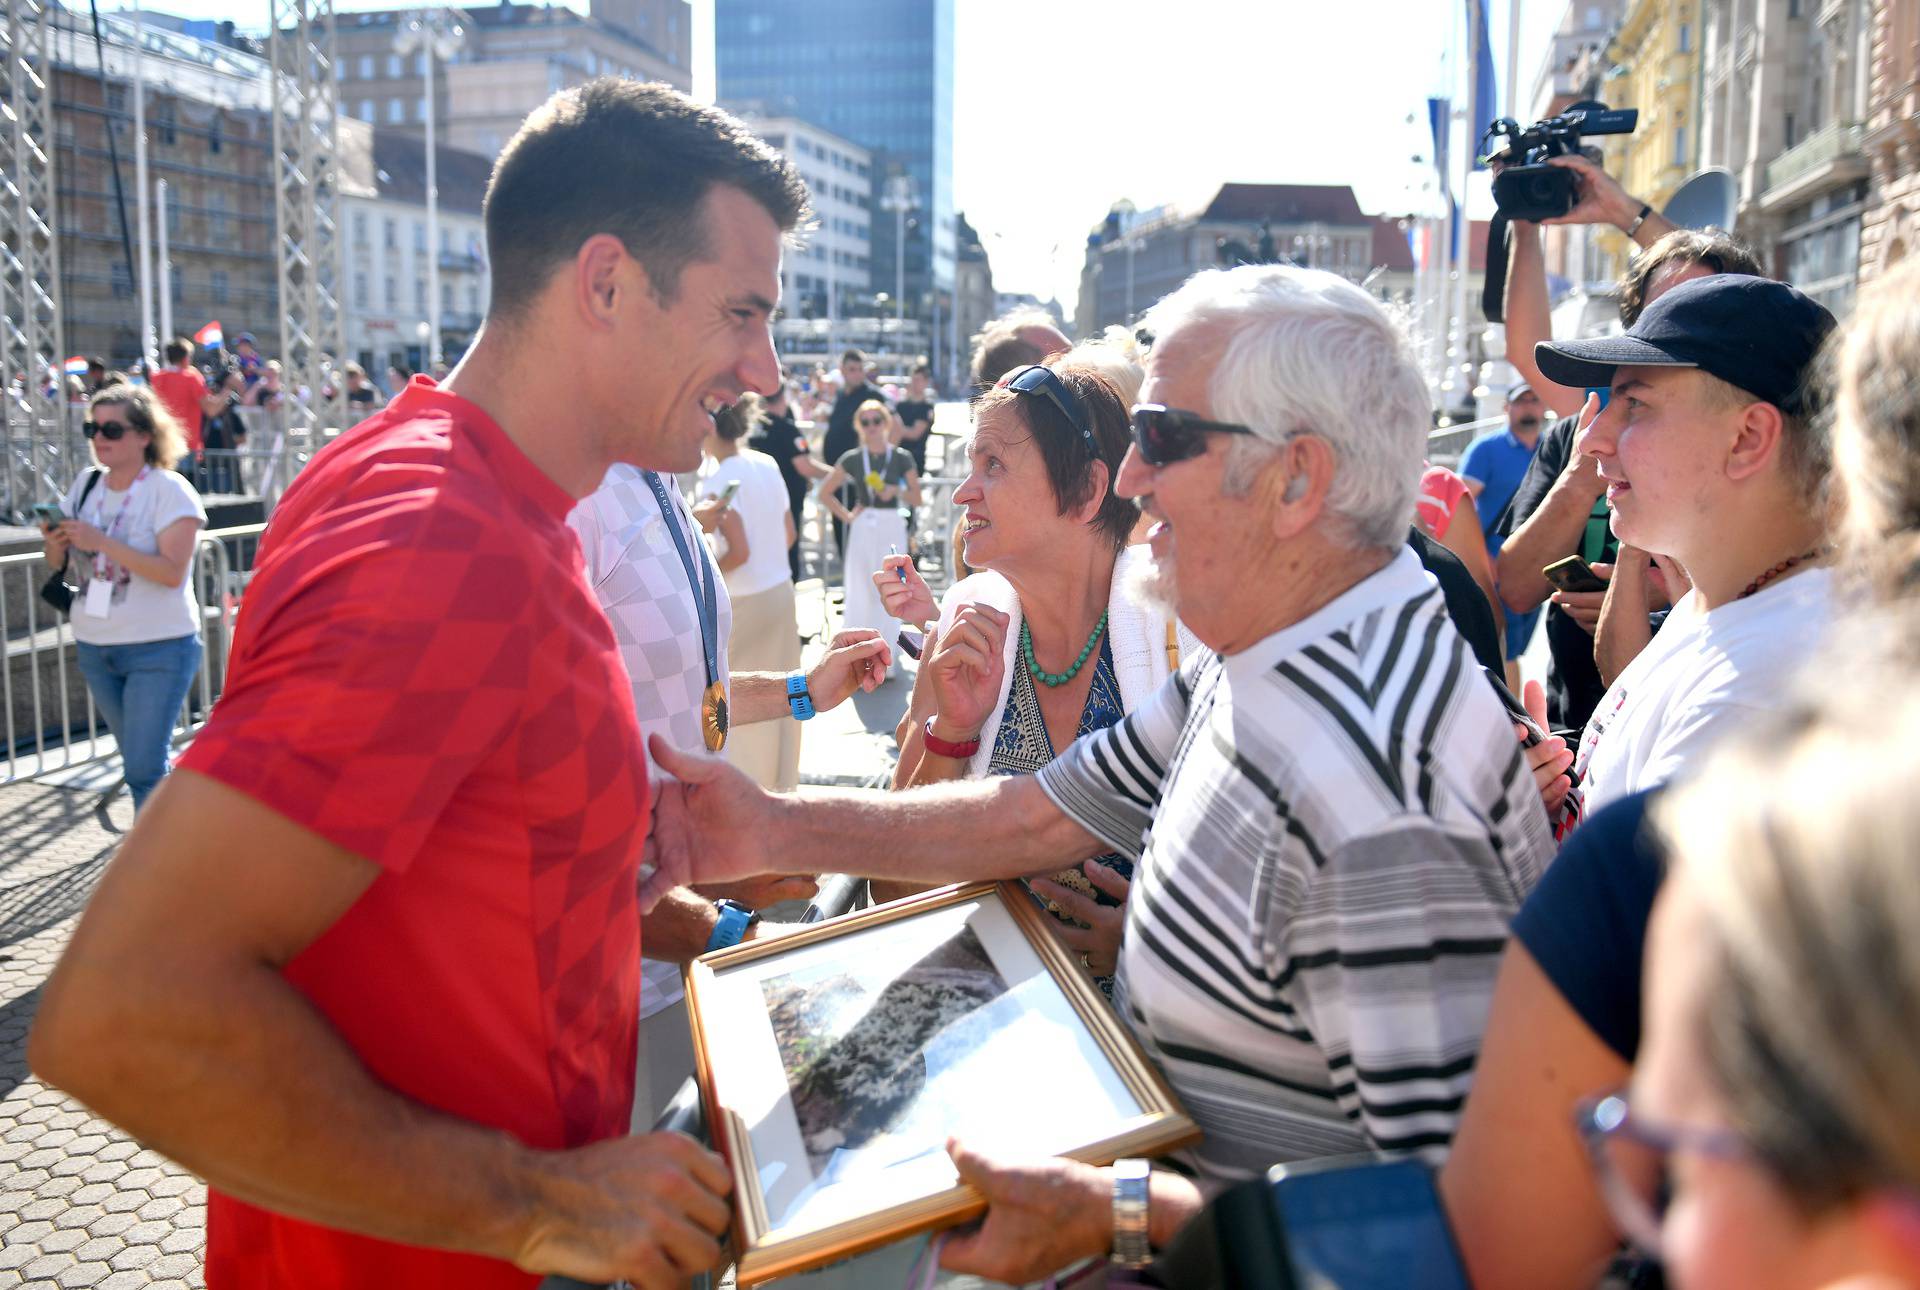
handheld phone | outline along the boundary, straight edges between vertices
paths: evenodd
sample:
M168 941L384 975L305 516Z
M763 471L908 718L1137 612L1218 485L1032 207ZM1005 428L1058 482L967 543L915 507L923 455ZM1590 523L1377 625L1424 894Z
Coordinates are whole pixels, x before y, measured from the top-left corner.
M731 480L724 487L719 496L720 503L723 509L730 507L739 490L741 480Z
M58 525L67 518L58 503L36 502L31 506L31 512L36 523L43 527Z
M1526 729L1527 733L1523 741L1523 747L1531 748L1544 741L1550 734L1527 711L1523 703L1507 686L1504 679L1488 668L1482 667L1483 672L1502 702L1512 720Z
M912 629L902 628L898 634L897 642L908 657L919 660L925 645L925 634Z
M1268 1172L1268 1187L1278 1219L1292 1286L1329 1290L1469 1290L1469 1283L1429 1169L1418 1161L1345 1158L1276 1167Z
M1605 591L1608 585L1581 556L1573 555L1545 566L1541 573L1553 586L1562 591L1573 593Z

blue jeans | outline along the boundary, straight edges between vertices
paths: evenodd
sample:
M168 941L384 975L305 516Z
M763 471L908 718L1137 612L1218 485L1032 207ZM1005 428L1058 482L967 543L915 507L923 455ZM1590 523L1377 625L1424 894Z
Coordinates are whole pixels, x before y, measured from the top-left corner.
M201 660L202 643L196 634L171 639L120 645L98 645L77 641L78 665L96 704L118 742L124 762L125 777L137 811L169 769L168 754L171 733Z

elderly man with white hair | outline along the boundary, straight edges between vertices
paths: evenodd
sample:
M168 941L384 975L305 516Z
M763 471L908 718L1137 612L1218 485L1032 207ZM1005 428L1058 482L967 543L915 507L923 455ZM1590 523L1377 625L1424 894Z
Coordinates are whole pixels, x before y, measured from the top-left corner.
M923 881L1014 877L1113 849L1137 858L1114 1004L1206 1134L1184 1162L1193 1175L1152 1173L1148 1233L1159 1246L1199 1209L1204 1193L1279 1161L1365 1150L1439 1157L1449 1143L1473 1070L1507 924L1553 852L1544 810L1507 716L1447 618L1439 589L1405 545L1428 430L1428 394L1401 334L1366 293L1330 273L1262 265L1201 273L1150 311L1144 327L1156 337L1118 486L1151 515L1152 585L1207 647L1118 725L1081 739L1036 775L983 780L892 795L768 796L718 762L659 752L681 781L669 809L688 812L688 852L663 843L661 883L732 878L777 864L800 872L856 865L874 876ZM1145 1255L1135 1233L1114 1233L1113 1200L1135 1169L989 1161L957 1144L954 1163L991 1201L983 1226L946 1244L943 1264L1007 1281L1029 1280L1109 1249L1128 1262ZM996 659L1003 618L983 606L969 623Z

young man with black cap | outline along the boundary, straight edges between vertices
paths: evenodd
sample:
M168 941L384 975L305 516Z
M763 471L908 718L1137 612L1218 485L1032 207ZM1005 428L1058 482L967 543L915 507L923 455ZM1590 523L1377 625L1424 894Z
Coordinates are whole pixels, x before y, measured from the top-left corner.
M1577 447L1598 462L1621 552L1608 601L1644 615L1650 586L1648 552L1669 555L1693 581L1656 638L1614 680L1587 725L1577 761L1588 808L1664 781L1742 718L1772 705L1786 677L1815 647L1831 614L1822 482L1828 465L1805 386L1809 368L1835 321L1825 309L1787 284L1754 277L1721 275L1684 283L1660 297L1623 336L1538 345L1540 370L1566 386L1609 386L1612 397Z

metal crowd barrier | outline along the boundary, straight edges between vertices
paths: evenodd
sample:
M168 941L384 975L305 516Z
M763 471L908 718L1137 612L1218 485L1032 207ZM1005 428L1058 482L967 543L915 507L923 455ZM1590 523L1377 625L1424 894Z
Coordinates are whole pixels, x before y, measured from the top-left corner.
M0 556L0 643L4 648L4 669L0 669L0 720L4 721L5 744L0 753L0 783L105 761L118 751L79 672L71 623L39 598L39 589L52 572L39 552ZM174 727L173 741L180 744L201 726L222 690L237 608L251 572L263 524L211 530L200 535L190 573L198 606L203 662Z

